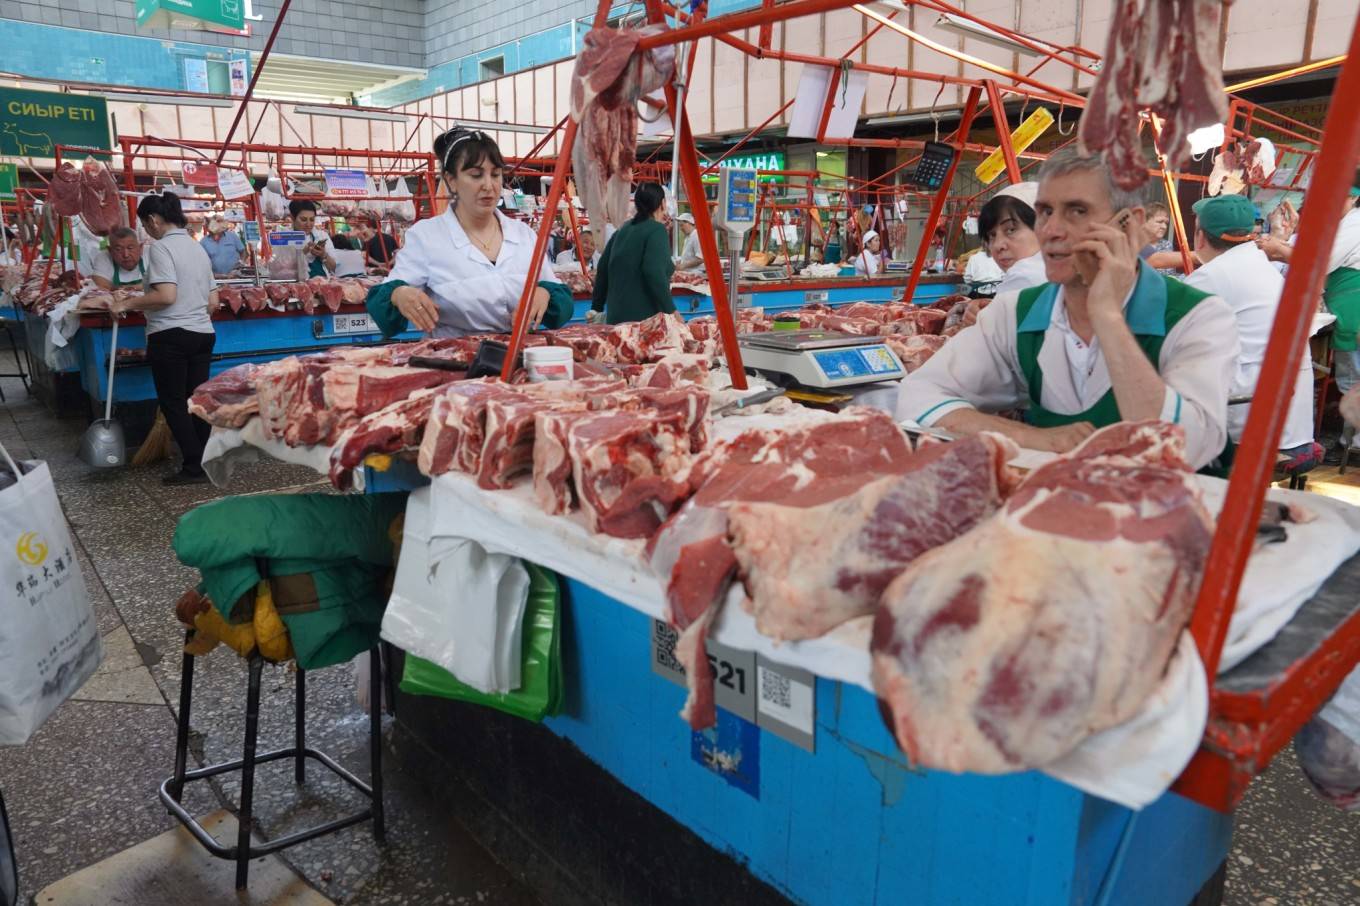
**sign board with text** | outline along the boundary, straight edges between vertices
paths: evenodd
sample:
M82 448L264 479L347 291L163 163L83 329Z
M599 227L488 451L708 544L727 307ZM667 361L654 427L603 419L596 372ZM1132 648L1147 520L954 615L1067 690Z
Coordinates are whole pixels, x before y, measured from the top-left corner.
M328 195L339 198L368 198L368 180L364 171L356 169L324 169L324 175Z
M182 173L185 184L189 186L215 188L218 184L218 176L217 167L213 164L205 162L186 161L182 166Z
M243 0L136 0L135 7L136 23L139 28L160 28L194 30L206 28L242 31L245 25Z
M254 194L254 189L250 179L246 173L240 170L218 169L216 173L216 184L224 199L233 200L250 197Z
M0 163L0 200L16 201L16 191L19 179L18 165L10 163Z
M752 723L756 722L756 655L752 652L736 650L709 639L706 645L707 658L714 680L714 700L717 706ZM680 635L676 629L663 621L655 620L653 624L652 643L652 662L653 672L680 685L685 685L685 672L675 655L675 646Z
M85 150L107 152L111 147L107 102L101 97L7 88L0 88L0 155L27 157L54 158L56 146Z

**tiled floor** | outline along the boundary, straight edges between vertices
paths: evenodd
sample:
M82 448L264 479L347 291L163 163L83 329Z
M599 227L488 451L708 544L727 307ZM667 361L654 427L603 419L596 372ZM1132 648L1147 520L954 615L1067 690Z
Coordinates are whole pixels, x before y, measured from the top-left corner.
M177 595L195 579L170 552L169 541L178 515L219 493L211 487L163 488L158 479L169 468L92 472L73 456L83 422L57 420L7 381L8 406L0 407L0 439L15 456L48 460L76 538L108 654L102 675L59 711L27 746L0 750L0 780L14 825L25 899L52 882L170 829L174 823L156 803L155 788L171 769L182 635L170 609ZM285 852L286 862L319 891L339 903L528 906L537 902L429 797L426 777L410 777L392 757L386 771L389 845L376 847L365 825ZM1238 813L1226 901L1229 906L1360 904L1360 815L1344 815L1311 795L1288 749L1252 787ZM199 663L192 716L194 758L216 761L239 757L246 670L240 660L220 650ZM364 778L368 771L366 718L356 702L350 669L338 666L309 676L308 707L311 741ZM333 816L359 805L352 792L317 769L300 789L284 764L259 771L259 816L265 836ZM293 676L283 667L266 670L261 745L271 747L290 741ZM314 474L292 467L265 462L229 489L234 493L290 489L322 490ZM1343 477L1332 466L1310 475L1310 488L1360 503L1360 461ZM211 814L237 795L234 782L192 785L186 799L195 815ZM221 862L221 902L233 902L231 865Z

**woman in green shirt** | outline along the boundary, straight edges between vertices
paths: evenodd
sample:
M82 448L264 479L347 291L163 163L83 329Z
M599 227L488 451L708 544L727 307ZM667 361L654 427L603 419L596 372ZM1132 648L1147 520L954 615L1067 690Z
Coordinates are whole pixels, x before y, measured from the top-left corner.
M657 183L644 183L634 193L635 216L609 238L600 261L594 286L590 321L614 324L644 320L660 312L672 313L676 311L670 288L670 279L674 269L668 232L665 226L664 190Z

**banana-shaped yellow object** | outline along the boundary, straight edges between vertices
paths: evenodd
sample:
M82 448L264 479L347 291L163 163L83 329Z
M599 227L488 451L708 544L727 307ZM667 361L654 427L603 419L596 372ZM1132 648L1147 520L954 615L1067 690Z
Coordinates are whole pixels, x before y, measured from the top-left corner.
M195 631L192 639L185 646L186 653L200 657L210 652L220 643L224 643L242 657L249 657L257 648L262 657L273 662L281 662L293 659L294 653L289 635L273 603L271 590L267 581L261 580L256 589L253 616L251 622L236 624L228 623L215 608L210 606L193 616L193 623Z

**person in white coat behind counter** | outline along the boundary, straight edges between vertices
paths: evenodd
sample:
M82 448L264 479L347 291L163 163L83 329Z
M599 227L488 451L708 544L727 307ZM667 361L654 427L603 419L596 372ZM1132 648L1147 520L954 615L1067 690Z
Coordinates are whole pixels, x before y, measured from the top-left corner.
M510 332L521 293L531 274L537 279L530 301L529 326L553 328L563 326L573 313L572 293L558 279L546 255L534 261L535 233L527 224L510 218L497 210L503 185L504 159L496 143L486 133L457 127L437 137L433 150L451 201L442 215L417 222L408 230L388 280L370 289L365 306L386 338L412 327L439 338Z
M979 215L979 233L988 252L1004 274L994 293L1015 292L1047 283L1046 268L1035 227L1036 221L1035 204L1039 185L1034 182L1023 182L1003 189L983 206Z
M692 213L684 212L676 218L679 228L685 237L680 255L676 262L676 270L701 270L704 264L697 229Z
M883 269L881 254L881 238L877 231L871 230L864 234L862 250L855 256L854 265L856 275L872 277L881 273Z
M1284 286L1284 279L1254 241L1255 211L1251 202L1241 195L1224 195L1200 200L1194 206L1197 222L1194 238L1194 252L1204 265L1183 279L1187 285L1223 299L1234 311L1240 343L1240 354L1229 398L1254 394ZM1313 380L1311 356L1305 351L1294 385L1280 447L1291 460L1303 459L1315 460L1313 445ZM1228 435L1235 444L1241 442L1249 409L1249 403L1229 404L1227 419Z

